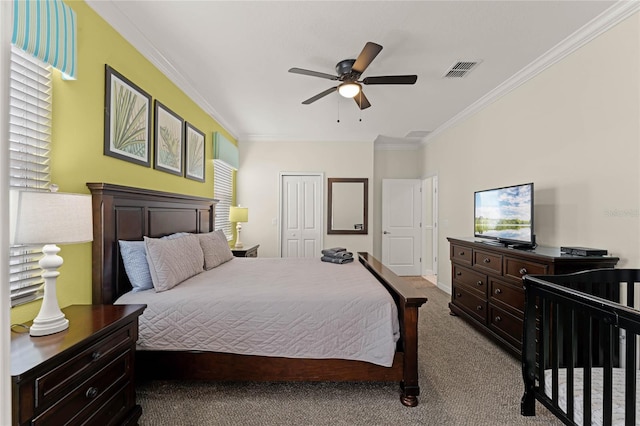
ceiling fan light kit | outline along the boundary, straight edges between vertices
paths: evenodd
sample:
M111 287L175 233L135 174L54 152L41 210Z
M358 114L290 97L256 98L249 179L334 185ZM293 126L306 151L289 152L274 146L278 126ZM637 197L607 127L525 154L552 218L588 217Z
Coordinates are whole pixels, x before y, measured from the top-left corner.
M338 90L339 94L346 98L352 98L356 96L361 90L361 84L354 82L346 82L338 85Z
M383 76L368 77L361 80L359 79L366 69L379 53L383 49L381 45L371 42L367 42L357 59L346 59L339 62L336 66L337 75L297 68L291 68L288 72L299 74L327 79L341 82L338 86L330 88L302 102L306 105L310 104L336 91L342 96L348 98L353 98L356 103L361 110L365 109L372 106L362 91L362 84L367 85L372 84L377 85L384 84L407 85L415 84L417 80L417 75L405 75Z

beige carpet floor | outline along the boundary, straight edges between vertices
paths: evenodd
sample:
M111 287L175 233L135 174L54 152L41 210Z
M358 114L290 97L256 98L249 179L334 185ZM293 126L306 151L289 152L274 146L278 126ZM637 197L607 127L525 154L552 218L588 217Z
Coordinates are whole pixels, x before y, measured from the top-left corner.
M538 403L536 417L524 417L520 415L519 404L523 389L520 362L473 329L458 317L450 316L448 306L450 296L422 278L406 278L424 291L429 300L420 310L419 329L419 368L421 392L420 403L416 408L403 407L399 401L398 385L394 383L213 383L190 381L154 381L138 384L137 398L143 409L140 425L459 425L477 426L556 425L562 424Z

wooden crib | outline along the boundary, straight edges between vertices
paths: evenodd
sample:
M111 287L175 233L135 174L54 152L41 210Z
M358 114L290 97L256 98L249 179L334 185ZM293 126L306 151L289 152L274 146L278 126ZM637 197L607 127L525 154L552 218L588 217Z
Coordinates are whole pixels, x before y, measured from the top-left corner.
M522 362L525 391L521 403L521 413L526 416L535 415L536 398L564 423L570 425L636 425L640 420L640 404L637 385L640 378L638 360L638 336L640 332L640 312L637 308L640 294L640 270L622 269L602 269L564 275L548 276L524 276L525 306Z

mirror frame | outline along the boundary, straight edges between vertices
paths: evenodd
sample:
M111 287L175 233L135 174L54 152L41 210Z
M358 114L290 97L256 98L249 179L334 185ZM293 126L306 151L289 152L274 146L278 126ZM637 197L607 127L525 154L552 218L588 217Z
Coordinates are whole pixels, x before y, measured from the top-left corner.
M327 230L327 234L355 234L364 235L368 234L368 178L328 178L328 211ZM333 206L332 200L333 184L336 183L363 183L363 229L359 230L332 229L332 212Z

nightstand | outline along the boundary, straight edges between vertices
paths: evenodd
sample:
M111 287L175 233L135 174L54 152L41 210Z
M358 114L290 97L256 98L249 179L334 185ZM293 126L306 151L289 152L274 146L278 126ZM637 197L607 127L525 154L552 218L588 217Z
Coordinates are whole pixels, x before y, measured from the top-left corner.
M73 305L62 310L70 323L69 329L48 336L32 337L27 333L11 332L12 421L13 425L40 424L136 424L142 412L141 406L136 405L134 373L135 347L138 336L138 319L147 305Z
M238 248L231 247L232 252L235 257L257 257L258 255L258 250L259 244L255 245L238 249Z

